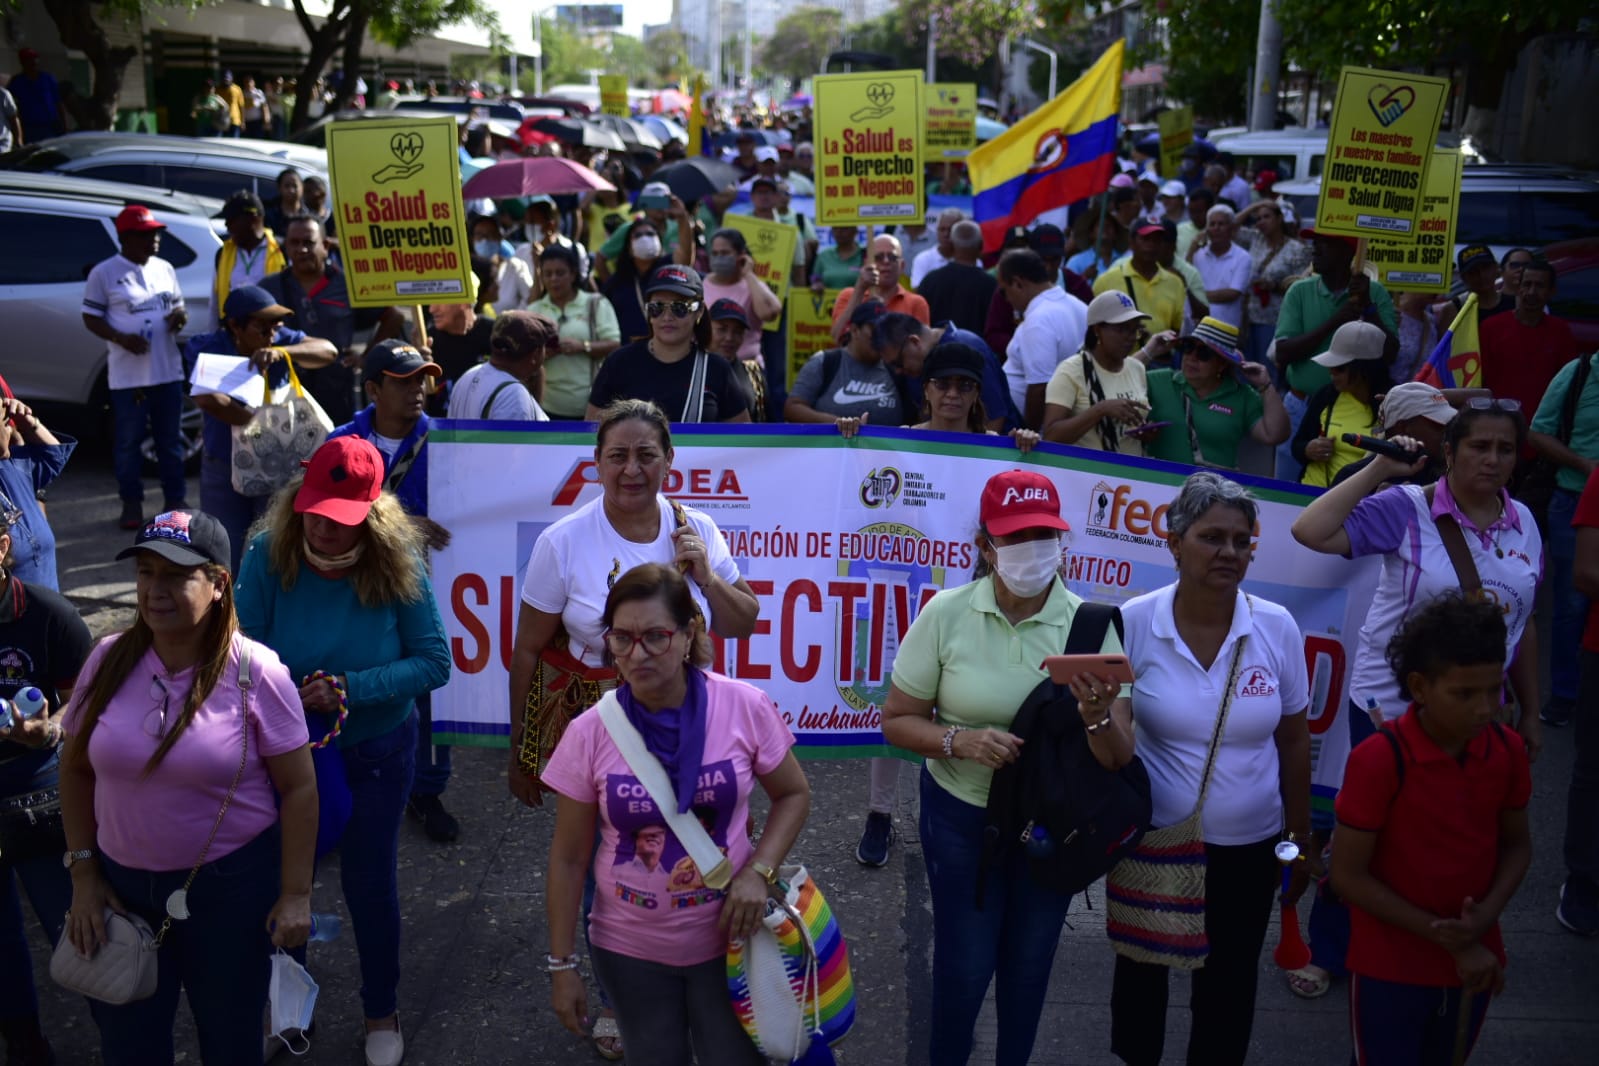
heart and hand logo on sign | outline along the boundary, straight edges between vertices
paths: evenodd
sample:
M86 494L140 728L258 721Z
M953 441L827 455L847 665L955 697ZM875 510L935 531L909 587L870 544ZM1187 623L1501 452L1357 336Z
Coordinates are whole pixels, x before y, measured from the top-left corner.
M894 110L892 104L895 94L894 86L889 82L873 83L867 87L865 94L870 106L861 108L850 114L850 121L855 122L869 121L883 118Z
M388 164L374 173L371 179L378 184L384 184L391 181L401 181L410 179L423 169L423 164L417 161L421 156L424 145L422 136L415 132L397 132L392 135L389 144L390 152L398 162Z
M1383 127L1389 127L1414 106L1418 97L1414 89L1407 85L1393 87L1383 84L1379 84L1372 87L1368 94L1368 104L1374 114Z

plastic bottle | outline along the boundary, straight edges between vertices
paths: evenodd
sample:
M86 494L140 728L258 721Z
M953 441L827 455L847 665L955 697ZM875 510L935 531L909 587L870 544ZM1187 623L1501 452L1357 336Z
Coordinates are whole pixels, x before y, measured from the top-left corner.
M12 704L3 698L0 698L0 729L4 729L9 728L13 725L14 719Z
M46 702L42 691L36 687L27 687L18 691L14 696L12 706L15 714L20 718L24 719L32 717L43 710Z
M311 932L309 938L311 942L327 943L336 940L342 932L342 919L339 915L332 913L313 913L311 917Z

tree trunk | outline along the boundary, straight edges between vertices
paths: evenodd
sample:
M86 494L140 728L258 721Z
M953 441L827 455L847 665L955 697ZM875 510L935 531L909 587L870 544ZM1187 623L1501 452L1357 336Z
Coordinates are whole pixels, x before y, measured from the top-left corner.
M114 123L126 67L139 53L131 46L112 46L96 14L94 0L53 0L45 8L56 25L61 43L70 48L83 52L90 62L92 71L92 89L89 97L74 96L67 102L78 129L109 130Z
M364 8L354 14L344 40L340 83L329 106L330 113L335 113L349 107L360 75L361 56L370 15Z
M289 128L292 133L303 129L308 123L308 107L311 90L326 69L329 61L342 47L352 16L353 0L336 0L327 19L319 26L310 19L300 0L294 0L295 14L307 37L308 49L306 61L296 79L295 104L289 120Z

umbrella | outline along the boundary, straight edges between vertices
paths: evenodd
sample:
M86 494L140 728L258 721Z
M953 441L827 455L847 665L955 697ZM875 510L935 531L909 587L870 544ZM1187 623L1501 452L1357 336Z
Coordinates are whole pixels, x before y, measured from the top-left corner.
M653 173L650 180L664 182L678 198L686 202L698 201L738 183L740 171L730 164L706 157L694 156L662 167Z
M992 139L1005 132L1008 127L998 121L979 115L975 121L975 131L977 140L981 143Z
M614 191L614 186L590 169L565 158L564 157L525 157L498 163L478 173L463 186L463 195L466 199L487 198L498 199L542 195L552 196L590 191Z
M463 182L468 181L477 174L495 165L497 160L490 157L482 156L460 161L460 169Z
M663 140L641 123L627 117L607 114L589 115L587 120L616 134L632 151L634 146L645 149L658 150L663 146Z
M654 133L662 140L663 146L669 141L674 140L687 144L689 132L673 120L656 115L641 116L638 121Z
M614 131L578 119L568 118L545 117L537 120L533 125L533 129L551 135L563 143L583 147L621 151L626 149L622 139Z
M653 100L656 112L687 111L692 107L692 96L675 89L663 89L655 94Z

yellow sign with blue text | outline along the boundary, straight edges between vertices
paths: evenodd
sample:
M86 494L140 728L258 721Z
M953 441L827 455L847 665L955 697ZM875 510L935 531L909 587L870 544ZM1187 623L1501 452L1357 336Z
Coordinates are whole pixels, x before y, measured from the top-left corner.
M785 301L792 279L795 254L799 234L796 227L743 214L728 213L723 218L724 225L743 234L747 244L755 276L769 287L780 302ZM775 331L780 327L781 318L764 324L764 330Z
M925 184L921 157L924 138L923 80L919 70L820 75L813 79L815 125L817 220L823 226L922 222L926 213Z
M326 137L333 206L351 306L364 307L428 303L470 303L473 288L460 177L457 124L452 117L332 121Z
M626 117L630 114L628 90L628 79L626 75L600 75L597 80L600 92L601 112L605 114Z
M976 85L971 83L936 83L926 86L925 153L929 159L963 159L977 143L976 135L977 99Z
M1160 176L1168 180L1176 178L1180 171L1183 152L1192 144L1194 137L1193 108L1187 105L1180 107L1172 107L1160 113L1157 118L1160 143Z
M1419 233L1428 170L1449 90L1449 81L1443 78L1346 66L1341 71L1324 165L1316 229L1330 233L1413 242Z
M1403 242L1372 239L1367 243L1366 258L1377 269L1379 282L1390 292L1403 291L1446 293L1450 290L1463 158L1459 149L1434 149L1428 169L1421 216L1415 240Z

